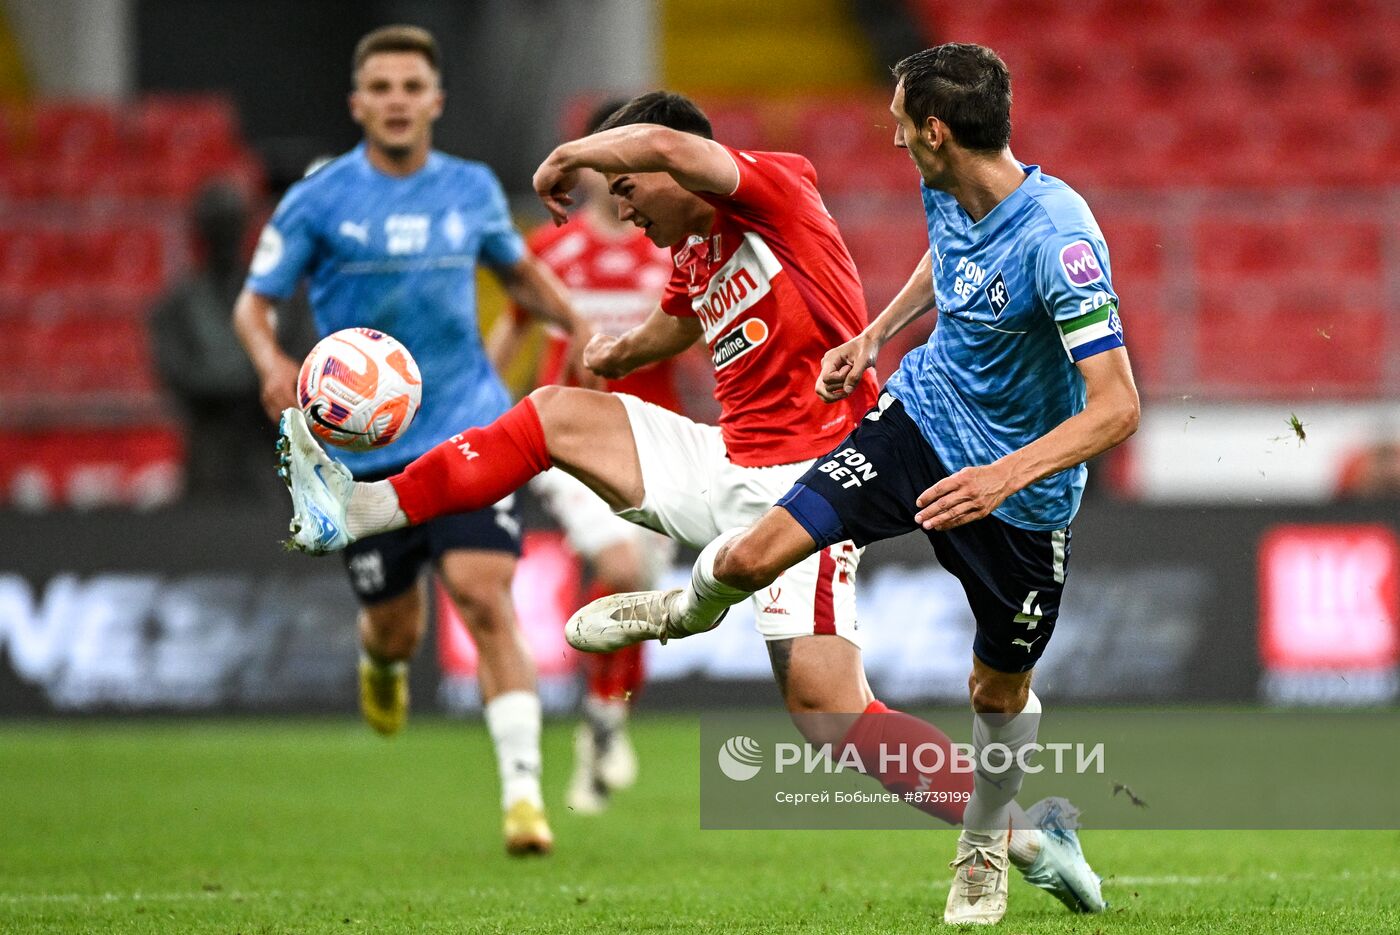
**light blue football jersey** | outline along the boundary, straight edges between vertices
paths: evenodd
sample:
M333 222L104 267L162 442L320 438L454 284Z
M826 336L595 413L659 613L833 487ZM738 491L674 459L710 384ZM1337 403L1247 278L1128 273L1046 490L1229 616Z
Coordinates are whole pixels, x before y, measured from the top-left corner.
M423 380L421 408L405 435L387 447L364 453L332 449L331 453L358 474L380 472L401 466L462 429L490 423L508 408L511 398L486 357L477 318L476 275L479 262L500 268L515 265L525 254L524 242L513 226L499 181L487 166L433 151L422 169L406 177L387 176L370 165L362 145L314 172L290 188L262 233L246 285L250 291L275 299L286 299L305 277L318 331L322 336L344 328L362 326L384 331L404 343L419 365Z
M929 342L907 354L886 388L899 399L949 472L992 462L1036 440L1085 407L1085 384L1075 362L1123 345L1118 300L1112 286L1108 252L1100 230L1085 201L1062 181L1042 173L1038 166L1022 166L1026 178L1016 190L975 224L952 196L922 187L931 251L938 320ZM1077 511L1088 471L1082 464L1038 481L1007 499L993 514L1012 525L1034 531L1067 527Z

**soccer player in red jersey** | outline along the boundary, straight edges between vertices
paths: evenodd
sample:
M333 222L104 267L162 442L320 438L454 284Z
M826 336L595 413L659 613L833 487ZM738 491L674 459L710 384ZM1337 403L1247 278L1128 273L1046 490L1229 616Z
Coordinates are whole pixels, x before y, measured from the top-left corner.
M621 220L604 176L589 170L581 174L578 189L585 198L566 226L544 223L527 237L528 248L569 288L572 305L596 333L620 336L644 323L659 301L673 270L669 252L651 243L633 224ZM639 766L626 731L627 715L644 678L643 648L639 643L610 653L583 653L586 689L582 705L583 720L575 734L575 765L566 796L568 807L579 813L598 813L606 807L610 793L634 784ZM622 519L580 481L559 469L550 469L529 483L562 527L572 548L588 562L591 572L587 598L653 588L674 555L674 544L666 537ZM607 391L623 393L679 413L676 359L666 358L603 385ZM490 351L498 372L517 354L521 339L534 320L525 309L513 306L492 332ZM537 385L578 385L569 364L571 342L566 334L551 328L538 370ZM591 134L627 101L614 99L594 109L584 127Z
M801 155L737 150L713 141L708 119L691 101L678 95L652 91L629 102L595 134L557 147L536 172L534 188L561 225L583 169L603 172L621 203L620 216L643 230L654 244L671 248L674 271L660 305L643 324L621 336L594 335L583 358L593 372L612 379L683 351L704 335L715 365L722 424L708 427L627 395L556 386L539 388L489 427L467 429L383 482L359 483L322 454L295 408L283 414L282 469L294 496L291 546L315 554L338 550L359 537L494 502L554 465L577 477L622 516L697 549L762 515L814 461L842 439L876 400L873 373L855 379L849 396L827 405L813 393L827 348L847 342L867 325L867 312L855 266L818 192L812 165ZM971 774L944 769L932 774L883 762L880 745L939 746L951 766L950 740L933 725L886 708L875 699L863 673L853 591L860 551L847 541L823 548L787 570L752 600L778 683L796 725L812 743L854 747L871 772L891 791L938 790L943 795L915 797L914 805L950 823L959 823L973 784ZM1039 832L1017 830L1029 850Z

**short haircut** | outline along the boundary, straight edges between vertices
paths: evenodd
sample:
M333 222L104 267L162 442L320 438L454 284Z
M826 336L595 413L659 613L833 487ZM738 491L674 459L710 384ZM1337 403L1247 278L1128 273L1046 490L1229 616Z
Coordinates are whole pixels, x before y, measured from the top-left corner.
M638 124L655 124L701 136L713 140L713 131L709 119L693 101L681 94L662 91L652 91L638 96L629 101L600 124L594 132Z
M628 104L628 100L621 98L614 98L602 102L590 111L583 126L583 135L590 135L598 131L607 120Z
M417 53L424 57L434 72L440 72L438 45L433 35L421 27L400 24L381 27L365 35L356 45L352 61L352 77L358 73L368 58L380 53Z
M892 71L896 80L903 83L905 111L920 128L931 115L950 127L957 144L971 150L1000 151L1009 145L1011 134L1011 77L1006 65L994 51L984 46L965 43L947 43L908 56L895 65Z

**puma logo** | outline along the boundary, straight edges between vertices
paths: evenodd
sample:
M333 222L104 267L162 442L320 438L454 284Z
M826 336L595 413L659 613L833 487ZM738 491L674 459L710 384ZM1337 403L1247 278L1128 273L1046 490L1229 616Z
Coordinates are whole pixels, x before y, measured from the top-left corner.
M341 224L338 231L341 235L354 240L363 245L368 245L369 241L368 224L368 220L357 224L348 220L344 220Z

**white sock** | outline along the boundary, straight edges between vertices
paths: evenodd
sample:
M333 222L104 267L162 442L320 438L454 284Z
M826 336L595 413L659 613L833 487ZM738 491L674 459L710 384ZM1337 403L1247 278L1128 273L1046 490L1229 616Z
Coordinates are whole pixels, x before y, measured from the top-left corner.
M603 751L609 748L616 733L625 727L629 711L627 702L620 699L607 699L585 696L582 706L584 721L591 733L596 749Z
M1031 690L1025 707L1015 716L978 714L974 716L973 745L979 765L974 775L974 789L964 813L964 836L974 843L991 842L1007 833L1012 824L1014 801L1024 778L1024 771L1016 765L1015 756L1025 746L1035 741L1041 712L1041 703ZM992 774L981 769L982 751L992 744L1000 744L1009 749L1012 761L1005 770ZM999 766L1005 757L1000 749L991 754L993 764ZM1025 822L1023 811L1020 817Z
M1041 848L1041 831L1035 827L1019 804L1014 800L1009 804L1011 833L1008 847L1009 857L1012 864L1023 870L1031 866L1038 856Z
M715 579L714 564L719 551L727 543L745 530L741 527L726 531L707 545L695 562L690 583L678 597L672 611L669 628L687 635L707 631L714 628L730 607L750 597L751 593L727 585Z
M522 798L538 806L543 806L540 786L541 764L540 745L541 723L541 706L537 695L533 691L517 690L498 695L486 704L484 710L485 720L495 748L501 781L503 810Z
M408 518L400 507L396 491L388 480L367 483L355 483L346 508L346 520L347 530L352 538L360 539L366 536L408 526Z

